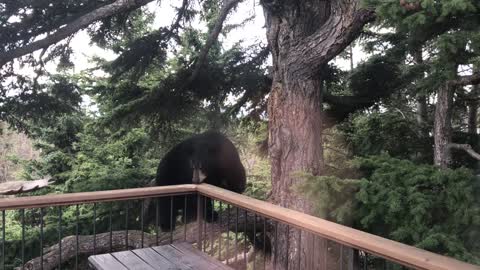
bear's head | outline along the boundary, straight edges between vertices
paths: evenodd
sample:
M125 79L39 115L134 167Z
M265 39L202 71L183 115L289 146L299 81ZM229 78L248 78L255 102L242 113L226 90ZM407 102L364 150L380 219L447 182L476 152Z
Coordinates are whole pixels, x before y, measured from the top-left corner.
M201 160L192 158L190 161L190 163L192 170L192 183L195 184L200 184L206 179L207 175L205 171L205 168L202 163Z
M192 171L192 184L199 184L203 183L208 176L209 161L210 153L208 146L204 144L200 143L195 145L194 145L192 151L190 159L190 164Z

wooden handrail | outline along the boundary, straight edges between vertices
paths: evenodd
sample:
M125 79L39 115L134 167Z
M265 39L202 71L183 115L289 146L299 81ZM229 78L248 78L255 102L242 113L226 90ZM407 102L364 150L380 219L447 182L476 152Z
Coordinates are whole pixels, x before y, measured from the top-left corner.
M0 199L0 210L16 209L37 208L55 206L80 204L100 202L126 200L146 198L171 195L178 195L192 193L196 193L196 185L190 184L185 185L165 186L158 187L136 188L131 189L115 190L61 194L12 198L6 198Z
M324 238L332 240L341 244L365 251L412 268L426 270L480 270L480 266L471 265L457 260L413 247L354 229L266 202L255 199L207 184L195 185L182 185L141 188L91 192L11 198L0 199L0 210L36 208L55 206L136 199L162 196L198 193L248 210L281 222L315 234Z
M267 217L296 227L342 244L371 253L400 264L417 269L428 270L480 270L480 267L459 261L455 259L430 252L384 238L309 215L242 195L207 184L202 184L197 187L198 192L203 195L223 201L231 204L257 213Z

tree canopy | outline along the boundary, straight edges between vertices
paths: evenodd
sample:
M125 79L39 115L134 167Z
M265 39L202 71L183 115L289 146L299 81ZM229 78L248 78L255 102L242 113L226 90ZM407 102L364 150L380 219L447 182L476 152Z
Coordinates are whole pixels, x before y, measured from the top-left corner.
M339 222L389 238L473 263L480 263L480 246L473 240L479 236L480 191L477 176L480 169L478 122L480 71L480 2L473 0L410 0L388 1L373 0L291 1L259 1L265 15L265 39L249 44L241 41L227 45L230 34L249 23L253 17L238 13L242 5L252 4L241 0L167 1L173 11L165 24L155 20L167 15L165 6L151 0L7 0L0 2L0 120L16 131L25 133L40 151L40 158L33 160L9 159L23 166L22 178L29 180L52 176L56 185L33 193L93 191L148 186L154 175L159 160L168 149L189 135L209 129L220 130L228 134L239 148L248 174L248 195ZM89 60L90 68L79 67L72 42L81 34L89 40L89 48L98 47L114 56L99 55ZM12 251L7 257L12 259L20 245L19 214L11 212L7 235L14 240ZM292 249L300 240L293 235L290 250L284 245L280 259L297 258L301 251ZM98 230L107 230L107 206L99 206ZM33 231L26 237L33 245L27 256L38 254L38 233ZM91 207L86 205L80 220L85 223L92 219ZM54 242L55 227L50 225L46 231L49 245ZM65 211L66 221L74 218L74 208ZM342 58L352 61L348 68L340 64ZM137 211L131 214L132 223L142 214ZM44 216L54 218L55 210L48 210ZM229 22L234 15L241 19L239 23ZM74 228L68 225L65 231L73 233Z

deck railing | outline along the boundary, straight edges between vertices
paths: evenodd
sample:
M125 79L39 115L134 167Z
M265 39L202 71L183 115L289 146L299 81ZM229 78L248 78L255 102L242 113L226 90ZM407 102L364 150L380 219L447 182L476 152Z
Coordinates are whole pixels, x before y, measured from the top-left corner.
M0 243L0 269L86 269L85 258L93 254L152 246L177 241L186 241L236 269L380 269L479 270L480 267L442 256L285 208L251 198L209 185L184 185L52 195L0 199L1 228ZM174 207L179 208L179 218L171 214L170 224L176 227L176 231L162 232L159 228L159 214ZM196 207L196 220L190 223L187 217L192 202ZM147 210L155 212L153 220L146 220ZM213 201L213 209L206 206ZM165 201L170 202L168 206L162 205Z

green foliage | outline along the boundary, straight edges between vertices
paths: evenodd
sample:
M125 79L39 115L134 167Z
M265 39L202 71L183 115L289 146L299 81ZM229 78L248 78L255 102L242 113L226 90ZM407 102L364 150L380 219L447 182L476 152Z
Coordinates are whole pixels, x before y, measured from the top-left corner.
M305 180L302 184L298 186L297 190L306 196L313 202L315 213L319 217L334 221L342 224L351 225L354 214L356 203L352 198L357 191L360 184L360 181L353 179L344 179L334 176L314 176L310 174L301 174L297 176Z
M106 133L103 138L96 132L94 128L89 127L87 132L79 135L80 141L74 145L77 153L71 169L67 174L68 178L64 187L66 192L91 191L98 190L119 189L145 186L150 180L154 178L156 167L159 161L158 157L153 158L152 155L158 154L158 148L153 147L152 142L145 130L138 128L112 134Z
M266 200L271 189L271 177L269 160L259 151L259 145L266 139L267 133L267 124L263 122L250 121L246 120L239 124L232 124L228 130L229 135L233 140L239 151L240 157L247 173L247 183L245 195L262 200Z
M393 111L392 112L364 114L358 114L351 116L350 121L343 124L338 128L343 132L346 141L351 147L354 156L362 156L377 155L385 152L394 157L409 159L425 162L431 162L433 154L431 147L431 139L423 135L422 130L423 127L418 125L416 121L410 118L406 118L400 111Z
M346 179L335 176L316 176L300 174L305 181L297 190L306 196L313 202L317 215L337 222L344 223L377 235L434 252L476 264L480 263L480 246L476 240L480 235L480 180L466 168L442 170L430 165L417 165L410 161L393 158L387 155L379 155L355 159L352 164L364 175L362 179Z
M365 179L361 179L361 185L356 197L359 203L356 212L357 226L372 233L424 249L474 263L480 263L480 247L476 241L480 235L480 208L478 179L468 170L463 168L452 170L439 170L435 167L430 165L416 165L409 161L392 158L385 155L357 159L359 168L364 173Z

